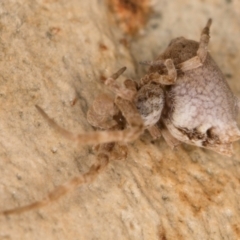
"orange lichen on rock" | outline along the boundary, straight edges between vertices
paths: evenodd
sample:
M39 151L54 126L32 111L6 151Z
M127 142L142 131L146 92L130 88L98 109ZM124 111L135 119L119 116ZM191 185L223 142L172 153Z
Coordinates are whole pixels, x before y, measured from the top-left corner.
M151 11L150 4L149 0L141 0L143 1L137 0L108 0L109 6L110 8L114 13L115 14L120 26L124 32L128 34L133 35L139 32L145 25L147 21Z

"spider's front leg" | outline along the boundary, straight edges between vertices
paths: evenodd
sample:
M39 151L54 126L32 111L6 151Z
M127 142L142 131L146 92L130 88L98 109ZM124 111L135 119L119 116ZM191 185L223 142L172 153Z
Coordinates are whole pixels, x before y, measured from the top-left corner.
M133 101L134 97L136 94L137 90L137 86L133 80L127 79L124 82L124 87L120 86L116 81L116 80L126 69L126 67L123 67L110 77L105 80L104 84L114 93L116 97L121 97L121 98L126 100Z
M158 83L164 85L171 85L175 83L177 78L177 72L174 64L172 59L165 59L167 60L148 61L143 62L141 63L147 64L151 66L156 66L163 67L165 66L167 70L167 74L161 74L157 71L146 74L141 80L141 85L143 86L148 83L153 82Z
M179 64L178 67L179 68L184 72L197 68L201 66L202 66L206 59L208 51L208 45L210 37L210 27L212 23L212 19L209 19L206 25L202 31L199 43L199 45L196 56L184 62Z
M176 68L184 72L194 69L195 69L202 66L206 59L208 51L208 45L210 37L210 27L212 23L212 19L208 19L206 26L203 28L198 46L198 48L196 52L196 56L192 57L189 59L176 65ZM150 65L152 67L163 68L165 64L166 69L167 68L169 74L169 68L166 64L167 59L161 57L157 60L153 61L143 61L142 64ZM153 79L158 73L154 71L154 73L148 75L143 78L146 84L146 81L149 82L148 78L149 78ZM182 38L178 38L174 39L175 42L178 41L178 42L185 39L185 38L180 37ZM162 84L166 85L168 83L163 81L162 80ZM176 48L176 52L180 50ZM173 84L170 80L169 84ZM169 45L169 48L173 47ZM173 51L173 49L170 50ZM178 53L181 54L181 52Z

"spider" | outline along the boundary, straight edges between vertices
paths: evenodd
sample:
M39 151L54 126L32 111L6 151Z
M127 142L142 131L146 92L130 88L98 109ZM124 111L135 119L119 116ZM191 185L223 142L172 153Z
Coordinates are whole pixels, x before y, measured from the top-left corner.
M125 66L104 81L108 89L114 93L115 98L102 94L95 99L87 114L87 120L94 127L103 131L96 131L91 133L79 134L72 133L62 128L49 117L41 107L36 106L37 110L50 125L63 136L82 145L95 145L96 155L96 161L86 173L75 177L68 182L58 187L50 193L44 199L25 206L2 211L3 215L17 214L42 207L54 201L83 184L91 183L106 167L110 160L126 158L127 150L125 143L134 141L147 129L152 137L157 140L161 135L172 148L183 142L214 150L222 154L229 155L232 142L237 140L240 136L235 120L236 114L236 99L207 51L209 39L209 30L211 23L210 18L202 31L199 43L185 38L177 38L171 41L167 49L155 61L143 63L150 65L149 72L138 82L129 79L125 80L123 86L115 80L126 70ZM221 95L222 99L219 104L213 99L210 90L211 83L208 78L202 85L200 78L208 74L212 80L217 79L218 83L215 87ZM208 106L204 107L210 100L214 102L212 110L217 109L220 115L225 114L215 126L209 117ZM195 120L194 109L197 108L201 116ZM227 105L227 109L220 106ZM186 121L185 125L180 123Z

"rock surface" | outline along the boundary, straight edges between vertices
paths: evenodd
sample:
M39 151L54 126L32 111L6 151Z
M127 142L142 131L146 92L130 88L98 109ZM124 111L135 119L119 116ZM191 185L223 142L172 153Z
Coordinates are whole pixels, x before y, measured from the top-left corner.
M72 177L87 171L95 159L90 146L78 146L63 138L52 130L36 110L35 105L39 105L62 126L75 132L89 132L93 130L86 120L86 113L93 100L100 92L107 92L100 80L110 75L124 65L129 68L123 76L139 79L146 69L136 63L142 60L152 60L164 49L172 38L180 36L198 40L202 28L209 17L213 18L209 51L221 68L235 94L240 96L239 76L240 48L239 42L240 36L240 3L236 1L220 1L214 0L207 2L198 0L168 1L161 0L150 3L152 10L147 23L139 30L139 34L131 35L121 27L122 15L110 6L117 1L42 0L34 3L30 0L12 1L3 0L0 4L0 167L1 174L0 191L0 210L24 205L43 198L49 192ZM149 135L145 134L130 146L127 161L112 161L106 170L92 184L81 187L60 200L42 209L8 217L0 216L0 239L23 239L27 240L42 239L154 239L166 240L185 239L240 239L240 142L234 143L235 155L231 158L223 157L213 152L195 147L184 145L176 151L172 151L162 139L152 143ZM75 97L77 101L73 104Z

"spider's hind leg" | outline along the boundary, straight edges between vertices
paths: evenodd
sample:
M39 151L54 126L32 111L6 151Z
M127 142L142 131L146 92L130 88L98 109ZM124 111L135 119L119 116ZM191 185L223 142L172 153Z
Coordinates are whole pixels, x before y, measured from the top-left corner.
M89 171L73 178L69 181L59 186L51 192L45 197L41 200L24 206L2 211L0 211L0 215L4 215L19 214L30 211L32 210L41 208L51 203L56 201L71 191L75 190L78 187L84 184L88 184L94 181L97 176L101 171L105 169L109 162L110 156L114 146L114 144L102 144L98 152L97 157L97 161L90 167Z

